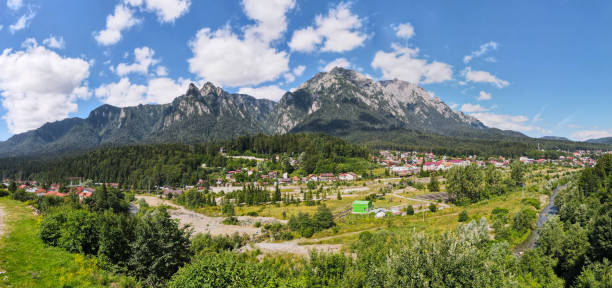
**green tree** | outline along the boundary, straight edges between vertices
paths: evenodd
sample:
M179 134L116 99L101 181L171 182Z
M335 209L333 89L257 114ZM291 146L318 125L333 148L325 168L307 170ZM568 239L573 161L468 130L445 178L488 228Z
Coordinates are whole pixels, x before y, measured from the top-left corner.
M433 175L429 178L431 179L429 185L428 183L428 187L429 191L434 192L439 192L439 183L436 175Z
M222 211L223 215L228 216L234 216L235 214L234 207L232 203L228 202L222 205Z
M408 205L406 208L406 214L409 215L414 215L415 211L414 212L414 207L412 205Z
M9 185L8 187L8 191L11 193L13 193L17 191L17 186L15 182L16 181L11 180Z
M525 170L526 170L525 165L520 162L521 161L516 161L516 160L512 162L511 167L511 178L516 186L520 186L524 184Z
M469 220L469 218L468 214L466 210L464 210L459 214L458 218L458 222L465 222Z
M281 192L278 184L277 182L275 189L273 200L274 202L278 202L281 201Z
M536 211L530 208L523 208L515 215L513 225L514 230L518 231L520 233L524 233L533 228L537 215L536 216Z
M437 207L436 204L432 203L429 205L429 209L432 213L437 211Z
M189 261L190 255L190 242L189 240L191 232L188 227L179 228L178 220L173 220L164 208L158 208L146 212L141 218L136 226L135 231L136 238L131 244L131 256L128 263L130 273L143 281L146 286L160 286L165 280L170 278L179 268Z
M600 262L593 263L585 267L579 276L574 287L579 288L610 288L612 285L612 266L607 258Z
M138 218L129 216L114 214L107 210L104 214L100 216L99 233L99 241L98 258L101 266L111 270L125 271L131 255L131 249L130 245L135 239L135 229Z
M482 191L481 187L482 179L482 174L479 168L475 165L472 165L464 167L454 167L449 170L447 176L447 189L450 201L460 204L479 201L482 197Z
M58 241L58 245L71 252L78 252L88 254L96 254L98 250L98 238L97 215L86 210L80 209L78 210L67 210L65 218L65 222L62 226L61 231L61 235Z

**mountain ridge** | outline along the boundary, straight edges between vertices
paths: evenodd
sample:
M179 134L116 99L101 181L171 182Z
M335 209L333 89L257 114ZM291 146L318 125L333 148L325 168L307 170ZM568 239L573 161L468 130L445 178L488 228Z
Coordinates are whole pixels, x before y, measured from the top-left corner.
M229 93L209 82L198 88L192 83L183 95L177 97L169 104L143 104L136 106L120 107L104 104L91 111L87 118L70 118L46 124L37 129L15 135L0 144L0 155L5 157L44 154L58 154L90 149L106 145L123 145L145 143L188 143L224 140L238 136L252 134L278 134L300 132L323 132L334 135L347 135L356 131L382 131L400 129L416 130L450 136L486 137L496 136L527 137L521 133L489 128L474 117L455 111L440 99L413 83L397 80L374 81L355 71L336 67L330 71L317 73L293 91L286 92L278 103L265 99L257 99L247 94Z

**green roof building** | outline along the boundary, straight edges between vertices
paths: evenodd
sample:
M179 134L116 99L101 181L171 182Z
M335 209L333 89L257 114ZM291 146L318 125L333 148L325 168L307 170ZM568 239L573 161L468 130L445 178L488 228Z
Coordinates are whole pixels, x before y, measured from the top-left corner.
M352 213L371 213L369 212L373 209L373 205L372 202L368 201L357 200L353 202L352 206L353 208Z

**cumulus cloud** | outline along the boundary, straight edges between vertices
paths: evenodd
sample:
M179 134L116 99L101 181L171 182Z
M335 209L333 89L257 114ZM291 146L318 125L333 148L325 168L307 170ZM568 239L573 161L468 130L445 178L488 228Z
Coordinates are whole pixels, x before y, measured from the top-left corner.
M243 0L243 9L247 16L255 21L255 25L248 25L242 28L244 33L243 38L233 32L229 26L213 31L209 28L204 28L198 31L194 39L190 41L189 45L194 55L188 61L190 71L202 78L222 86L226 85L231 87L257 85L264 82L275 80L289 71L289 55L283 51L278 51L271 46L271 42L281 36L287 30L287 22L284 15L295 6L294 1L280 0L254 1ZM276 9L276 11L266 11L271 9Z
M188 60L190 71L199 76L218 85L238 86L249 85L256 85L263 82L275 80L285 72L289 70L289 58L286 52L278 51L262 41L241 39L226 27L213 32L208 28L201 29L190 43L190 46L194 56Z
M500 79L486 71L472 70L471 67L468 67L462 71L462 75L464 76L466 81L470 82L481 83L490 83L498 88L502 88L509 85L509 82L504 80Z
M247 26L245 29L245 38L259 40L265 42L270 42L278 39L283 35L287 28L286 12L294 8L295 6L295 0L271 0L267 1L257 0L243 0L242 3L243 10L248 17L256 22L256 25Z
M572 138L577 139L582 141L592 139L596 139L608 137L612 137L612 129L610 130L586 130L575 132L572 134Z
M283 76L285 80L285 84L291 83L296 80L295 79L295 78L301 76L303 73L306 67L304 65L300 65L296 67L290 72L285 73Z
M477 100L481 101L482 100L488 100L492 99L492 95L491 94L481 90L479 93L479 95L477 99Z
M19 10L23 5L23 0L7 0L6 3L7 7L12 10Z
M462 113L463 112L467 113L480 112L484 112L490 110L486 108L481 106L478 104L474 104L466 103L468 104L463 104L460 109Z
M122 63L118 64L114 71L120 76L124 76L131 73L137 73L147 75L150 67L157 64L159 60L153 58L155 53L154 50L148 47L144 46L144 47L134 49L134 56L135 60L133 64Z
M409 23L403 23L396 26L393 26L393 28L396 32L396 36L399 38L408 39L412 38L415 34L414 27Z
M322 69L322 71L328 72L332 70L333 68L338 67L345 68L349 68L351 67L351 63L345 58L338 58L332 61L327 64Z
M154 13L158 16L158 21L164 23L173 22L188 12L191 4L191 0L125 0L125 3L135 7L140 7L146 11Z
M59 49L64 49L65 47L65 42L62 36L58 38L52 35L49 36L51 37L44 39L42 43L50 48Z
M265 86L254 88L248 87L244 87L239 89L238 93L250 95L256 98L261 99L266 99L274 101L279 101L286 92L286 91L282 89L275 85L271 85L269 86Z
M140 23L141 23L141 19L136 18L133 13L132 9L122 4L120 4L115 7L114 13L106 17L106 27L104 30L97 32L94 36L97 42L101 45L107 46L115 44L120 41L122 37L121 33L125 30L130 28Z
M2 98L2 105L7 111L3 118L6 122L10 132L19 133L40 127L43 123L60 120L68 117L69 113L77 111L77 99L84 99L90 96L86 81L89 74L90 63L82 59L63 57L43 46L39 46L34 42L29 45L26 50L16 51L5 49L0 56L0 90Z
M452 80L452 70L451 66L442 62L435 61L427 63L427 60L417 58L419 52L419 48L414 48L404 47L397 44L393 43L391 52L377 51L371 65L375 69L381 69L384 79L398 79L411 82L416 84L421 83L426 84L443 82L448 80Z
M352 50L362 45L368 36L361 30L364 20L351 12L349 3L340 3L335 7L330 9L326 16L318 15L315 18L315 25L294 31L292 38L288 45L293 51L306 52L312 52L318 49L324 52L343 52Z
M529 121L529 117L522 115L515 115L499 114L486 112L480 113L471 113L470 115L475 117L487 126L492 127L498 128L504 130L510 130L524 132L538 132L548 134L552 132L546 129L530 124Z
M147 85L133 84L127 77L123 77L117 82L102 85L95 89L95 95L104 103L120 107L135 106L139 104L155 103L158 104L168 103L178 96L184 94L190 81L181 78L176 81L165 77L155 78L148 81Z
M472 52L471 54L464 56L464 63L468 63L475 58L479 57L492 50L496 50L498 47L498 43L491 41L481 45L478 50ZM484 59L488 62L495 62L495 58L489 57L486 59Z
M31 21L35 16L35 12L30 11L19 18L15 24L9 25L9 28L12 34L13 34L18 31L24 29L30 25Z

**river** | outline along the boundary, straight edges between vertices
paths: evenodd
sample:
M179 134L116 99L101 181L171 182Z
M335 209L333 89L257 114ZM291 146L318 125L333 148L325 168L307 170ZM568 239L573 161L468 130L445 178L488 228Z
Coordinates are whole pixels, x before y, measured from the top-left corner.
M556 188L549 199L547 205L540 213L536 223L536 229L533 230L525 241L517 245L514 249L515 252L519 254L527 250L535 247L539 236L537 230L541 228L546 221L550 215L556 215L558 212L558 207L554 206L554 201L559 191L566 188L567 185L561 185Z

